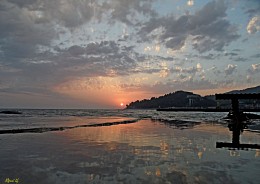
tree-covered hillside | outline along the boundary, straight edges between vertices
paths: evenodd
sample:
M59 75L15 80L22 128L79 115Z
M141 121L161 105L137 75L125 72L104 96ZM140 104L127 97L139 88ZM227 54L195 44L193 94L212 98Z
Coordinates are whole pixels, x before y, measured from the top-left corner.
M127 105L127 109L149 109L158 108L177 107L214 107L216 106L216 102L214 100L206 98L207 97L201 97L200 95L194 94L190 92L181 91L177 91L173 93L166 94L163 96L157 97L153 97L150 99L145 99L140 101L138 100Z
M153 109L158 108L179 107L205 107L203 108L212 107L216 107L217 103L215 99L215 95L210 95L203 97L199 95L195 94L191 92L179 91L177 91L172 93L166 94L163 96L157 97L153 97L150 99L145 99L140 101L138 100L127 105L126 106L127 109ZM256 86L256 87L249 88L242 90L236 90L228 92L227 93L235 94L238 93L258 93L260 96L260 86ZM259 99L257 100L240 100L241 104L243 104L243 106L248 106L247 104L256 106L260 106L260 104ZM218 102L218 106L220 107L229 108L230 106L230 100L219 100Z

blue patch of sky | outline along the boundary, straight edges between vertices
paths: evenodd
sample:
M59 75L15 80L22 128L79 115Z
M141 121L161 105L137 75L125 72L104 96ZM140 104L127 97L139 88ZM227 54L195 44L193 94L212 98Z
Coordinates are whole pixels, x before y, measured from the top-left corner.
M234 5L235 4L229 4L229 11L227 12L228 18L231 22L232 24L236 23L235 24L239 25L238 33L241 35L240 39L230 44L229 48L236 49L240 49L239 56L233 58L236 59L243 58L247 59L245 62L241 61L235 61L242 67L241 71L251 67L251 64L257 63L257 59L251 58L251 56L257 53L259 53L260 46L259 41L260 33L250 34L247 31L247 26L251 18L248 14L244 13L249 9L255 8L258 2L254 1L241 1L241 2Z
M158 12L160 16L174 15L174 16L178 17L184 14L188 11L191 13L193 13L195 12L197 8L201 8L201 7L206 4L201 2L198 3L194 0L194 5L192 6L188 6L187 3L189 1L183 0L160 0L156 2L155 2L152 7ZM195 4L196 3L198 4Z
M238 5L235 6L231 4L230 3L229 8L226 13L227 13L227 17L229 21L230 19L231 24L234 24L239 27L238 32L242 35L247 34L247 25L250 19L249 18L245 12L245 11L242 6L238 6Z

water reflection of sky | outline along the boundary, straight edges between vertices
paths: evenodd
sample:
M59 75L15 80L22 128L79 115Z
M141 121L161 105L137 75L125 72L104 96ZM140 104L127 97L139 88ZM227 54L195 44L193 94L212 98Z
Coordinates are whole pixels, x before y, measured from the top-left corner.
M2 135L0 138L0 145L2 150L0 153L1 162L0 167L0 182L3 182L6 177L19 177L21 182L26 183L121 183L260 183L259 169L260 167L260 150L254 150L245 151L241 150L216 149L216 141L231 141L231 132L226 128L220 125L204 123L197 125L192 128L182 129L171 127L160 122L152 121L148 120L142 120L137 123L127 124L105 127L98 127L78 128L60 132L55 132L39 134ZM241 137L241 142L260 144L260 139L259 134L244 131Z

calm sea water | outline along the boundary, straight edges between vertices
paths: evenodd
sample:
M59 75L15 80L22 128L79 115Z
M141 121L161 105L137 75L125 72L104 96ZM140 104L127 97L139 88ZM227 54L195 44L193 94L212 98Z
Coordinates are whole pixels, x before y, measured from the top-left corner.
M232 142L232 134L226 122L222 120L226 113L166 112L158 112L154 110L19 110L23 114L0 114L0 184L10 181L27 184L33 183L50 184L55 183L59 184L94 183L260 183L260 149L249 149L241 150L230 148L216 148L216 142ZM240 143L251 145L260 143L260 122L256 120L250 123L240 136Z

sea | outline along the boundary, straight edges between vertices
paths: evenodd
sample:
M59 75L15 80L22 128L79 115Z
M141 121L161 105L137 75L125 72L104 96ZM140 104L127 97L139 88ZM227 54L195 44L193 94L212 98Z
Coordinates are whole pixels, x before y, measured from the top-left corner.
M88 109L10 109L18 113L0 113L0 184L10 183L29 184L83 184L87 183L100 184L106 183L111 184L163 183L168 184L205 184L211 183L232 184L246 183L255 184L260 184L260 120L254 120L243 122L244 126L239 127L239 131L233 129L232 123L223 119L228 113L216 112L165 112L153 110ZM6 110L1 108L0 112Z

